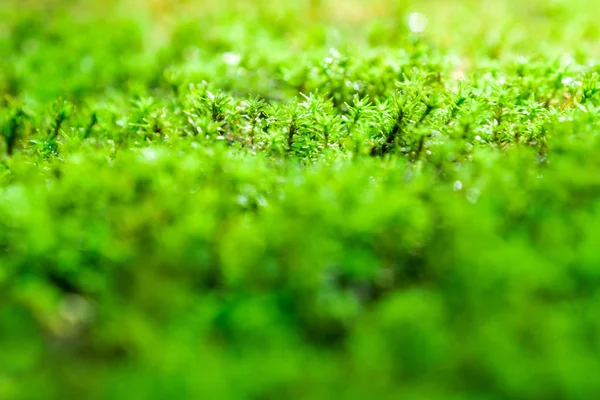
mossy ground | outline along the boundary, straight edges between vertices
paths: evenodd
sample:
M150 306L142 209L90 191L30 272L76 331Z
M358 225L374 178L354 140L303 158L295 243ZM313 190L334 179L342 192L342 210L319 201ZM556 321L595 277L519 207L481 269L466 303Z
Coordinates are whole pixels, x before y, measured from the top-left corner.
M3 0L0 11L0 399L42 398L373 399L592 399L600 396L600 84L598 6L582 0L494 1L232 1L205 2L153 0L35 1Z

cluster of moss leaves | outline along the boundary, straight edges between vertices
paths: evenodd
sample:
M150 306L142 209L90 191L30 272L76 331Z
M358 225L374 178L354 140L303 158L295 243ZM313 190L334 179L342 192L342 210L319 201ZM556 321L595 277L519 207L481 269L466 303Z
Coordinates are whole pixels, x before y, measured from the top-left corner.
M478 2L300 1L223 1L214 4L168 1L7 1L0 2L0 379L0 398L161 398L536 399L589 399L600 395L600 143L600 66L595 65L593 41L599 38L587 1L534 1L514 12L517 1ZM406 21L420 20L422 33Z

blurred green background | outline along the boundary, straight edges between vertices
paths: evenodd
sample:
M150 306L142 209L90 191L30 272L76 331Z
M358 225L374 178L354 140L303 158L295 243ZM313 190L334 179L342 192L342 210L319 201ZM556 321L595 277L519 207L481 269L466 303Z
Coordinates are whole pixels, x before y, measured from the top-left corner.
M596 15L599 7L587 1L540 0L524 2L514 0L490 1L469 0L465 1L288 1L274 3L270 1L136 1L132 0L84 1L26 1L4 0L0 6L0 50L3 55L1 89L8 94L22 93L39 100L52 100L60 95L78 99L96 94L105 95L113 90L146 90L164 85L166 80L204 79L218 82L224 88L237 89L240 93L268 91L290 59L301 61L334 48L357 57L381 48L393 50L407 48L415 39L410 27L411 14L419 14L412 20L424 30L420 38L446 54L466 72L471 68L486 67L490 60L514 59L519 56L536 57L570 58L584 64L598 59ZM237 80L220 56L224 53L242 54L252 75Z

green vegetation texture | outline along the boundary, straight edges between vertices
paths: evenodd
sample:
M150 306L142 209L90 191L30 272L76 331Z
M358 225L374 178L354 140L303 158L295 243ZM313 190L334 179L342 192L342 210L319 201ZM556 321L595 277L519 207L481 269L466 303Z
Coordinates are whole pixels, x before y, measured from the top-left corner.
M600 40L599 5L589 0L390 1L386 0L221 0L217 1L121 0L1 0L0 5L0 399L543 399L600 399Z

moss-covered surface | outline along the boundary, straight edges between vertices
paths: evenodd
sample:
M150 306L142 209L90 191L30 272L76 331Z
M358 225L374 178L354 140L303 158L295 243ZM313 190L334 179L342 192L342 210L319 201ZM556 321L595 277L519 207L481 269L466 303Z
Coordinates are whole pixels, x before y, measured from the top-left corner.
M39 1L2 0L0 10L0 399L96 398L101 399L591 399L600 397L600 88L598 6L584 0L524 1L244 1L194 2L122 0Z

